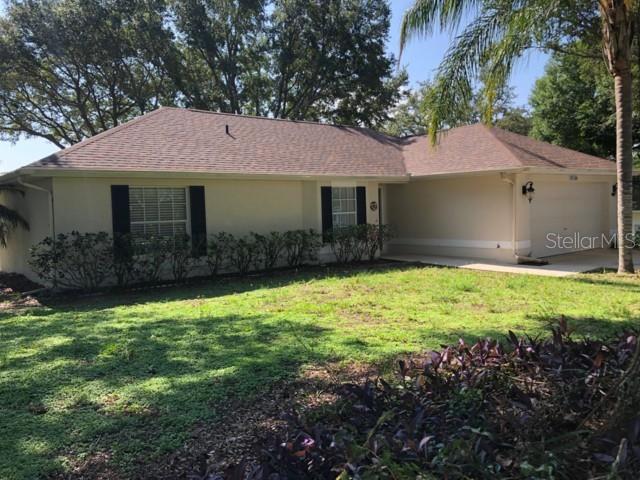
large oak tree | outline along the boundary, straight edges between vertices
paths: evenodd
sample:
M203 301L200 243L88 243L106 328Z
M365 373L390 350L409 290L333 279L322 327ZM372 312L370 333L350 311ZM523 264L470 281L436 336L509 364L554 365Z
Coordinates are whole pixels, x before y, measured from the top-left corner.
M393 57L385 53L385 44L389 31L390 10L383 0L7 0L5 14L0 20L0 139L12 141L24 136L42 137L63 148L162 105L179 105L209 110L297 119L333 121L372 126L383 120L389 107L395 102L400 85L407 80L404 73L395 74Z

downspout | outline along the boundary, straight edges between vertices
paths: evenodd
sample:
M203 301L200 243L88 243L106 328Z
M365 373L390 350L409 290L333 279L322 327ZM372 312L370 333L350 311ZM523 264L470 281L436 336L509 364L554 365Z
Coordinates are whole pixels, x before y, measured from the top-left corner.
M52 247L54 250L54 255L55 257L56 239L55 214L54 203L54 199L53 192L46 188L33 184L23 181L21 177L17 177L17 183L27 188L28 188L47 193L49 200L49 209L50 231L51 239L53 240ZM53 288L57 288L57 270L54 270Z

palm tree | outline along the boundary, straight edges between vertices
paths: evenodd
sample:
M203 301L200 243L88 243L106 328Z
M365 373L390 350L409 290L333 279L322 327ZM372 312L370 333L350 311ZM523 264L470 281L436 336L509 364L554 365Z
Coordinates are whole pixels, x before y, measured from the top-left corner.
M29 229L29 224L18 212L4 205L0 204L0 246L6 248L8 239L11 232L17 228L21 227L27 230ZM17 193L24 194L21 190L8 186L0 186L0 192Z
M473 93L473 82L481 71L485 80L488 110L483 115L483 121L489 124L491 117L491 96L507 83L515 63L531 48L557 47L571 40L568 31L577 32L585 18L599 17L603 56L614 80L616 109L617 206L619 273L633 273L632 245L625 240L632 237L632 170L633 166L631 49L633 40L633 24L640 16L640 0L415 0L413 6L405 13L401 29L401 49L414 35L428 35L437 29L457 32L461 22L470 21L456 37L438 70L433 95L433 106L428 127L431 140L435 144L437 131L447 124L449 112L455 112L457 107L468 103Z

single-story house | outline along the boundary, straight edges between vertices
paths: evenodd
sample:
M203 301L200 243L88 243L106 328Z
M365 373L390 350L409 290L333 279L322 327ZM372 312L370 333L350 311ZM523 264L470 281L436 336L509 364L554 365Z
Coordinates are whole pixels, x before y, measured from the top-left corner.
M555 242L555 235L567 238L609 236L615 229L615 163L481 124L456 128L442 134L434 147L425 136L394 138L368 129L173 108L161 108L0 177L0 184L19 186L25 195L6 195L0 201L20 211L32 226L29 231L17 229L11 236L7 248L0 250L0 269L33 276L27 263L30 246L49 236L75 230L83 232L180 233L202 236L222 231L238 234L312 228L321 231L335 226L366 222L392 224L396 235L387 248L396 253L438 254L516 262L519 256L543 257L592 247L587 243ZM635 216L640 225L640 211Z

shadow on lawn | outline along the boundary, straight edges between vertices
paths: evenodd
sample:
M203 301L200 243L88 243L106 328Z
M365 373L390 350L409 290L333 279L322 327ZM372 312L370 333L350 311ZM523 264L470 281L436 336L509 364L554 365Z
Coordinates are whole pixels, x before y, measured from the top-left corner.
M320 375L313 375L309 378L299 378L284 386L286 394L270 391L261 401L267 404L266 409L246 401L240 404L231 421L220 421L199 427L183 446L167 455L161 456L143 471L151 473L149 477L165 480L176 478L235 478L236 469L232 468L241 457L251 468L267 446L285 440L291 426L282 420L292 413L301 414L311 433L316 419L322 422L334 416L341 407L339 403L344 393L343 383L362 384L368 379L383 375L398 375L398 360L406 356L393 355L364 368L361 364L348 364L337 367L332 364L321 366L313 372L325 372ZM607 333L606 337L617 337L612 331L610 322L604 319L583 317L565 317L574 332L574 339L591 336L588 332ZM506 331L487 330L460 336L470 345L486 337L497 339L509 350L511 344ZM638 330L638 319L631 319L616 328L616 332L632 329ZM534 319L543 325L556 326L558 318L539 316ZM354 340L352 345L367 346L364 342ZM218 477L228 467L229 476ZM226 451L231 446L235 452Z
M640 284L637 277L625 278L626 277L612 278L612 276L607 276L603 278L600 274L584 274L571 279L573 280L582 283L600 286L605 286L620 290L624 290L632 292L636 292L640 293Z
M574 339L600 338L604 337L608 338L617 336L624 331L640 331L640 316L632 316L623 321L618 321L613 324L610 319L585 316L580 316L544 314L536 314L534 315L527 315L527 318L534 321L544 328L545 332L551 332L551 327L555 326L560 318L564 318L567 322Z
M62 319L43 325L37 321L26 321L18 326L3 325L2 337L17 338L26 344L43 343L36 353L1 360L3 375L15 381L0 383L0 401L3 413L0 423L0 430L7 432L0 441L0 478L30 478L57 470L53 458L57 455L74 457L77 452L106 452L117 463L127 464L135 459L152 457L164 449L177 447L196 421L224 414L230 399L256 395L265 386L295 373L303 362L323 360L310 349L309 345L321 340L325 330L316 326L306 326L303 332L297 332L291 324L260 314L252 316L205 317L185 323L166 318L128 328L125 335L108 329L92 333L90 326L65 327ZM45 343L59 337L61 342Z
M256 312L251 315L210 315L206 311L180 322L170 313L139 323L140 311L130 313L121 307L143 306L150 303L212 298L260 289L284 287L293 283L332 277L344 278L372 270L366 268L314 269L296 274L221 280L213 283L84 297L73 301L69 298L53 301L44 306L20 311L25 319L14 322L16 312L0 312L0 342L14 349L11 356L0 355L0 366L4 379L0 378L0 430L9 433L0 438L0 477L30 478L66 470L81 466L81 457L109 459L110 467L125 472L136 463L178 447L196 422L223 415L237 399L256 397L261 390L279 380L296 375L302 364L334 360L331 352L319 352L313 347L322 343L331 330L312 324L285 321L279 316ZM375 271L412 268L406 265L375 266ZM126 324L121 328L112 325L118 322Z
M82 298L74 302L70 300L51 302L46 306L25 311L28 316L16 322L8 311L0 314L0 342L15 349L10 358L0 353L0 431L8 432L0 437L0 477L31 478L66 470L88 478L96 477L95 458L104 459L108 468L125 478L162 453L174 450L187 438L193 425L221 417L233 409L238 400L249 402L275 382L298 375L303 364L339 361L342 357L322 346L339 341L343 351L354 353L375 349L367 342L313 322L287 319L277 313L255 312L248 314L214 315L204 309L190 318L177 320L171 312L155 311L153 320L137 321L145 311L128 312L119 307L218 297L260 289L280 288L295 283L331 277L345 278L372 270L368 268L304 270L296 274L241 279L226 279L213 283ZM455 332L445 325L429 327L415 335L432 344L455 342L457 334L469 342L487 336L501 339L507 332L494 323L491 328ZM568 321L579 330L593 333L612 330L609 321L597 318L575 318ZM375 266L374 273L418 268L412 265ZM534 322L544 325L556 319L549 316L530 316Z

